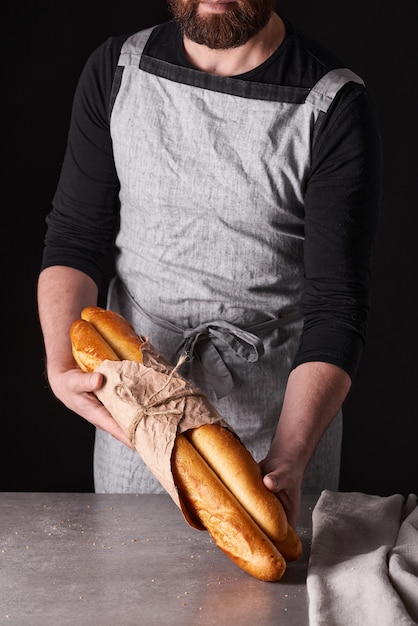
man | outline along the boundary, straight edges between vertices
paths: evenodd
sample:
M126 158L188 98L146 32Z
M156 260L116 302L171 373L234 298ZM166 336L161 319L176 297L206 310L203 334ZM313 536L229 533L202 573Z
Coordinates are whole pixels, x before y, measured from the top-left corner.
M69 327L85 305L96 305L107 256L114 245L115 275L109 287L107 306L120 312L172 362L186 349L191 357L184 373L203 389L260 463L266 485L279 496L293 525L298 521L301 490L338 489L341 436L341 409L358 366L367 327L370 287L370 269L377 221L380 183L380 145L374 114L363 81L326 50L298 33L274 11L273 0L170 0L174 20L129 36L111 38L92 54L82 74L75 96L67 150L48 226L38 290L39 314L45 342L48 378L52 391L64 404L96 426L94 465L96 491L151 492L161 489L110 415L93 395L103 382L99 373L83 374L76 368L70 352Z

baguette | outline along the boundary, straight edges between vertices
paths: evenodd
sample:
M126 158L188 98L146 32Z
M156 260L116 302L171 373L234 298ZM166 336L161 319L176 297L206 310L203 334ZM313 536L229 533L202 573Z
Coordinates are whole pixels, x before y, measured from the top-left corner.
M259 580L273 582L280 580L286 569L286 563L284 558L266 535L213 471L199 453L183 434L179 434L176 439L172 456L172 469L174 479L186 508L193 513L210 534L218 548L228 556L237 566Z
M139 337L130 323L121 315L113 311L94 306L84 307L81 313L81 318L91 323L119 356L119 360L130 360L142 363L142 346L146 340L144 337Z
M209 532L217 546L236 564L246 572L263 581L279 581L286 568L286 561L295 560L302 554L302 544L297 534L288 523L283 507L277 497L265 487L257 464L250 453L235 435L226 428L215 424L204 424L176 436L171 459L171 471L181 504L186 509L187 517L199 528L204 528ZM138 336L132 326L119 314L96 307L88 307L82 311L82 318L73 322L70 331L70 337L74 358L83 371L92 371L105 360L134 360L142 362L141 346L146 339ZM136 358L128 359L128 354Z
M206 424L186 432L187 437L213 470L265 533L269 536L271 540L279 542L285 539L288 528L287 518L280 500L264 485L258 464L251 454L238 438L230 431L216 424Z
M92 372L105 360L109 360L118 361L120 358L107 342L94 327L94 326L85 320L81 319L77 319L72 324L70 330L70 335L73 357L80 369L85 372Z

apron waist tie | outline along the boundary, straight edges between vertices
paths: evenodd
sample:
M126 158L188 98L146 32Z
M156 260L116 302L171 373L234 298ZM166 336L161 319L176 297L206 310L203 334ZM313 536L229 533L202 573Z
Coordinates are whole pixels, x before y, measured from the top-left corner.
M145 310L138 303L124 287L127 294L134 307L143 315L153 323L182 337L176 351L177 356L185 352L190 360L190 373L193 368L193 361L196 360L200 366L206 383L210 385L218 399L228 395L232 390L234 385L232 376L221 355L213 342L213 338L229 347L239 356L248 362L256 362L264 353L264 346L258 334L270 331L300 318L300 313L294 312L279 318L274 318L242 328L223 320L216 320L200 324L194 328L183 328Z

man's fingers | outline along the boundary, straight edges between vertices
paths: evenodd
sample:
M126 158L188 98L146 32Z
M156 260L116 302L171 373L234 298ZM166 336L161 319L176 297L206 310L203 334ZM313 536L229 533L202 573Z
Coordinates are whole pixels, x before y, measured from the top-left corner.
M88 422L89 421L98 428L108 433L130 448L133 448L129 438L111 415L103 405L99 404L89 410Z
M290 492L282 486L280 479L277 478L273 472L263 477L263 481L266 487L271 491L276 494L282 504L287 516L287 518L291 526L295 528L299 514L299 505L298 505L300 494L297 490Z
M104 376L99 372L93 372L88 374L84 373L80 376L77 376L75 384L78 388L79 398L81 403L75 411L84 416L88 421L96 427L108 433L124 444L131 448L133 448L129 438L103 405L93 393L102 387L104 380Z
M94 373L89 374L89 380L90 386L92 391L96 391L98 389L103 385L104 379L103 375L101 373L97 372L92 372Z
M110 414L105 415L103 413L95 425L102 430L107 432L122 443L132 448L131 441L122 429Z

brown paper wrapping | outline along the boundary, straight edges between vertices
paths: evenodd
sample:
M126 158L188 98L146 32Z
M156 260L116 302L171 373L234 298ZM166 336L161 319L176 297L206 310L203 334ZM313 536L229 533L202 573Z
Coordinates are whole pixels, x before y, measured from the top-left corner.
M182 512L190 525L195 526L180 500L173 478L171 468L171 455L177 434L204 424L211 423L219 424L232 430L208 400L204 393L194 386L187 380L147 341L142 345L143 363L128 361L105 361L96 369L104 374L105 382L102 388L96 392L97 396L131 440L142 459Z

